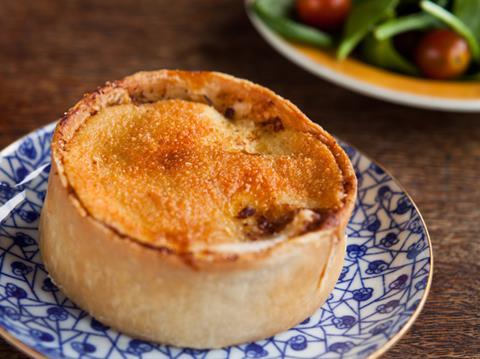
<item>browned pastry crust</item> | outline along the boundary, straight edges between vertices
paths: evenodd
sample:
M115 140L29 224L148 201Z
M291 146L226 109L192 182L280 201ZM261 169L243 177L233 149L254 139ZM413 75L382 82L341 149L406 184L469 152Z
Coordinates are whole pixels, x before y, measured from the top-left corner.
M52 142L52 168L46 200L41 219L41 253L50 275L70 298L97 318L119 330L137 337L169 344L199 348L218 347L267 337L297 324L320 306L331 291L342 267L345 245L344 230L354 205L356 181L350 161L333 137L311 121L289 102L261 86L220 73L164 71L142 72L105 86L86 96L70 110L58 124Z

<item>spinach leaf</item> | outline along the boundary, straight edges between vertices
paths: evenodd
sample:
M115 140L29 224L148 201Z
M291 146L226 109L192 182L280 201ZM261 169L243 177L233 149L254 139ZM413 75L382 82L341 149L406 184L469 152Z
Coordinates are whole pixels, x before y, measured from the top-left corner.
M476 0L455 0L453 3L453 14L455 15L467 25L473 33L479 43L480 41L480 1Z
M354 4L348 17L344 30L343 38L338 48L337 55L338 59L343 59L349 55L358 44L372 29L375 24L387 15L391 14L398 2L398 0L364 0Z
M253 3L253 8L256 13L269 27L282 36L290 40L321 47L330 47L333 43L332 38L327 34L312 27L298 23L288 18L288 14L293 6L294 2L293 0L258 0Z
M377 40L374 35L370 35L362 42L361 54L365 61L373 65L393 70L412 75L418 75L419 72L416 67L400 55L394 47L390 38L383 40Z
M434 27L439 27L441 24L439 20L427 13L414 13L389 20L378 26L375 31L375 37L379 40L383 40L401 33L418 30L422 30ZM400 6L406 3L410 6L414 5L418 6L418 0L409 1L401 0L399 7ZM437 5L444 7L446 7L448 0L436 0Z
M266 13L273 17L287 17L289 13L293 8L294 4L294 0L258 0L254 2L254 8L259 9L264 13Z
M375 37L379 40L384 40L392 37L398 34L414 30L420 30L428 28L435 26L439 22L435 18L428 14L422 13L413 14L392 19L385 22L377 27L374 32Z
M457 17L445 9L430 1L426 0L422 0L420 3L421 8L426 12L430 14L443 22L450 27L460 35L464 37L468 44L473 57L476 61L480 61L480 47L479 43L472 32L469 27ZM469 0L473 2L475 0Z

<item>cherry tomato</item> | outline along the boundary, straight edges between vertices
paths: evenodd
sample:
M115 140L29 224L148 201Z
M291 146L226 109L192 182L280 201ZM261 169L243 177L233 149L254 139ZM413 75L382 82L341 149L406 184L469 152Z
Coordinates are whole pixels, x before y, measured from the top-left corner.
M425 76L436 79L449 79L454 78L464 73L469 66L471 58L471 54L467 43L464 38L451 30L443 29L430 31L421 39L416 52L416 63Z
M346 19L351 7L351 0L297 0L296 3L297 12L300 19L305 23L327 31L331 31L339 29Z

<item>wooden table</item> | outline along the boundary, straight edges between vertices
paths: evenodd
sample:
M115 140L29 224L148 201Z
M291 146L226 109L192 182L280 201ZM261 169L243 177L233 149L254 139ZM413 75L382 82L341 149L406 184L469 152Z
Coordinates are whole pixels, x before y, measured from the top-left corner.
M139 70L167 68L218 70L255 81L268 87L291 100L328 130L354 145L389 169L409 191L425 217L434 247L435 269L432 289L424 310L406 336L384 356L390 358L465 358L480 357L479 315L480 155L480 115L434 112L398 106L358 95L319 79L294 66L271 49L255 32L246 18L241 1L209 0L196 1L120 0L86 1L45 0L33 1L0 1L0 148L5 146L19 137L58 118L86 92L108 80L115 79ZM25 357L3 341L0 345L0 357L19 358Z

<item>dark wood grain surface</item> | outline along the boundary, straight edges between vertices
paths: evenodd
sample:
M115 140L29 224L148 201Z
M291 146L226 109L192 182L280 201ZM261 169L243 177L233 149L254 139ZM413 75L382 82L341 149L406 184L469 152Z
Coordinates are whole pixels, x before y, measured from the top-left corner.
M467 358L480 357L479 321L480 195L480 114L441 113L398 106L358 95L319 79L294 66L271 49L255 32L246 18L241 1L209 0L198 1L186 0L165 1L153 0L105 0L99 1L29 0L11 1L1 0L0 5L0 148L5 146L19 137L58 118L86 92L108 80L117 79L136 71L166 68L217 70L255 81L272 89L297 104L304 112L331 132L354 145L389 169L407 189L419 207L429 228L434 249L435 267L433 285L424 310L407 335L386 354L386 358ZM0 358L23 358L23 355L3 341L0 345Z

